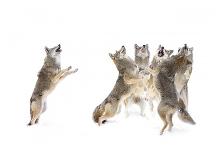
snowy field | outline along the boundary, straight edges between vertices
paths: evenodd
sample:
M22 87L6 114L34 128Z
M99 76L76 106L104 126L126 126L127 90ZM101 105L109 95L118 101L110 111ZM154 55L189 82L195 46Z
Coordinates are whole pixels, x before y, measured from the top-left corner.
M158 0L154 1L144 0L128 1L114 0L109 2L101 0L64 1L48 0L31 1L27 0L15 1L0 1L0 22L1 65L0 88L1 93L0 114L0 155L38 155L42 154L85 155L91 154L96 155L107 155L124 154L128 155L169 154L175 155L206 154L223 155L224 122L223 117L224 103L222 99L224 83L223 42L224 13L221 1L188 0L184 1L174 0L166 1ZM174 115L174 127L172 132L165 131L163 137L158 134L163 125L156 111L157 103L153 112L148 111L146 119L139 115L139 108L133 104L131 108L131 115L126 119L123 107L120 114L101 127L97 126L92 119L92 113L95 107L105 99L112 89L116 81L118 73L108 54L119 50L121 46L125 45L128 55L134 58L134 43L139 45L148 44L152 59L159 44L175 51L185 43L194 47L194 55L193 72L189 81L189 112L196 122L195 126L183 123ZM58 85L54 92L48 97L48 109L41 117L39 124L30 127L26 126L29 121L29 101L37 78L37 74L41 67L45 56L44 46L53 47L60 43L62 47L61 59L63 68L70 66L80 68L77 73L68 77Z

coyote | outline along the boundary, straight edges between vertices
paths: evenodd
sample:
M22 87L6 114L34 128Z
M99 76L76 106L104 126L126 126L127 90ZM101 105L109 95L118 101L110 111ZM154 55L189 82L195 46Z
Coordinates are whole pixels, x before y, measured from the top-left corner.
M113 61L119 73L119 75L115 85L113 89L106 99L101 104L96 107L93 113L93 118L94 122L98 123L99 126L107 121L107 119L111 118L117 114L120 109L121 104L123 103L127 103L127 99L132 95L135 89L134 85L139 82L142 78L140 71L138 67L134 61L129 57L126 54L126 50L124 46L122 46L121 49L114 54L109 53L109 55Z
M155 80L155 85L160 95L161 100L157 109L160 117L163 120L164 124L163 128L161 129L160 134L162 135L164 131L167 127L169 124L169 130L171 130L173 125L172 120L173 114L177 111L178 111L178 115L181 120L185 122L187 122L191 124L195 124L194 120L193 120L189 114L186 109L186 107L181 98L178 98L177 91L176 87L174 83L175 75L178 71L183 69L187 65L191 64L191 63L187 58L185 54L181 53L178 54L167 59L157 66L156 70L152 71L149 67L149 70L151 70L151 73L156 77Z
M134 103L140 106L141 111L141 115L144 116L145 116L145 112L146 102L148 102L151 108L152 111L153 109L153 105L149 97L147 85L148 78L145 77L145 78L138 82L139 83L133 86L137 88L136 89L135 93L129 98L129 102L126 103L126 113L127 117L129 115L128 110L128 106L131 104L129 103ZM135 61L139 68L139 69L143 71L144 70L149 66L150 53L148 49L148 44L144 45L140 47L136 44L135 45Z
M159 64L163 62L165 60L170 57L173 52L173 50L168 50L163 47L164 46L159 45L158 50L157 48L156 53L150 65L150 69L151 68L155 70ZM160 101L160 97L159 93L156 88L155 84L154 80L155 82L155 77L151 74L147 84L149 97L152 100L154 100L159 103Z
M193 47L189 48L188 49L187 44L185 44L184 47L183 47L178 50L178 54L179 53L186 55L187 59L191 62L190 64L185 66L185 68L183 68L176 73L175 79L175 83L177 91L180 97L181 98L182 98L186 107L188 107L188 86L187 84L192 72L193 55Z
M67 76L78 71L78 69L72 70L71 71L72 67L71 66L65 69L61 70L61 66L60 59L61 48L60 43L58 46L51 48L45 47L46 57L44 61L44 64L41 69L38 75L38 79L35 86L32 96L30 100L30 111L31 119L28 125L32 125L38 123L40 115L46 110L46 101L48 96L55 88L57 84L61 81Z
M158 50L157 48L156 54L153 58L153 59L150 65L151 68L154 68L160 63L164 60L171 56L171 55L173 52L173 50L168 50L163 47L164 46L159 45Z

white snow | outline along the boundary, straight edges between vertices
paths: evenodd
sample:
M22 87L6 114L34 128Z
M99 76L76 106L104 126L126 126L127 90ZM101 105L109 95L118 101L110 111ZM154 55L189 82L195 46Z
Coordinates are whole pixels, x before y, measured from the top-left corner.
M115 0L111 1L95 0L72 1L40 0L35 2L27 0L0 1L0 34L1 56L0 64L1 68L0 85L1 98L0 105L0 155L7 155L19 154L23 155L54 154L95 154L100 155L131 154L135 155L154 154L218 154L223 154L223 110L224 106L223 99L223 52L223 16L224 12L220 1L216 0L210 1L178 0L164 1L160 0L154 1L143 0L129 1ZM174 115L174 127L172 132L165 131L163 136L158 135L163 124L158 115L155 108L153 113L148 112L148 118L140 117L138 106L132 106L132 114L126 119L123 108L121 114L99 128L92 120L92 113L95 107L105 99L114 86L118 73L108 54L117 51L124 44L128 53L133 59L135 42L139 45L148 44L152 57L159 44L175 51L185 43L194 47L194 58L193 71L189 83L189 111L197 124L193 126L182 122ZM25 126L29 121L29 101L37 79L37 74L43 63L45 55L44 46L53 47L60 43L62 48L61 59L63 68L72 65L74 69L79 68L78 72L68 77L58 85L56 89L48 98L48 109L41 117L39 124L31 127Z

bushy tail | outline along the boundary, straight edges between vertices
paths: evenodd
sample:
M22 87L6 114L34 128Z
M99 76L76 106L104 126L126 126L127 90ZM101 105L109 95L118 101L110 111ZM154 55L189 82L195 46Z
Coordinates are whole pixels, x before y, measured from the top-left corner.
M183 121L184 122L189 123L193 125L196 124L195 122L186 109L186 107L182 99L180 97L178 104L178 115L179 119Z
M98 123L99 119L102 115L104 111L104 107L101 103L100 105L98 105L95 109L93 113L93 119L95 123Z
M196 124L192 117L190 115L186 110L180 110L179 109L178 114L179 119L186 123L191 123L189 124L195 125Z

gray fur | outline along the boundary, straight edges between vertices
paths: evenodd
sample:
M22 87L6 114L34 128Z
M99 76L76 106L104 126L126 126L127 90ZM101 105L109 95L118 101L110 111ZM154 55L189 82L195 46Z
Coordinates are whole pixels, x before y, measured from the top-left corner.
M31 119L28 125L32 125L38 123L40 115L45 111L46 111L46 101L49 94L53 91L57 84L61 81L67 76L71 74L76 72L78 70L71 71L71 67L61 70L61 66L60 59L61 48L59 44L58 46L51 48L49 48L45 47L46 55L47 55L44 61L44 64L41 69L38 75L38 79L36 83L35 87L30 100L30 111Z
M175 84L179 95L183 100L187 108L188 106L188 81L190 77L192 72L193 56L193 48L188 48L186 44L185 45L185 46L179 49L179 54L183 54L185 55L187 59L190 63L176 73L175 80Z
M126 51L123 45L122 48L114 54L109 54L111 58L115 64L119 73L118 78L114 87L111 92L105 100L100 105L96 107L93 113L93 120L100 125L106 121L108 120L106 119L112 118L118 112L120 107L123 102L127 103L127 98L129 98L133 91L133 89L132 85L141 78L139 75L139 69L138 67L132 59L126 55Z
M160 133L161 135L169 124L169 129L170 131L173 125L172 120L173 113L174 114L177 110L180 118L186 122L188 122L192 124L196 124L188 113L184 104L181 98L178 98L177 90L175 84L174 85L175 75L176 73L181 70L187 65L189 64L189 62L186 57L185 55L180 53L180 54L171 57L163 61L157 68L158 73L156 77L155 84L155 85L157 89L160 94L161 99L160 103L158 107L158 112L160 116L164 123L164 125Z
M149 65L150 53L148 49L148 44L144 45L141 47L139 47L136 43L135 46L135 60L136 64L141 68L139 69L144 69L145 67Z
M150 66L151 69L156 70L159 65L165 60L169 58L173 52L173 50L168 50L163 47L160 44L157 50L156 49L156 54L155 54L151 63ZM148 90L149 98L152 100L154 100L159 103L160 101L160 94L159 94L157 89L155 85L155 82L156 78L152 75L151 75L148 81Z
M133 103L138 104L141 110L141 115L144 116L145 116L145 112L146 102L150 104L151 110L153 110L153 106L152 102L149 97L148 90L146 85L147 81L143 79L138 84L136 88L136 92L129 98L129 103L127 103L126 108L126 113L127 117L129 115L128 108L129 104ZM148 44L141 46L137 46L139 45L135 44L135 62L141 70L145 71L145 68L149 66L150 53L148 48Z

